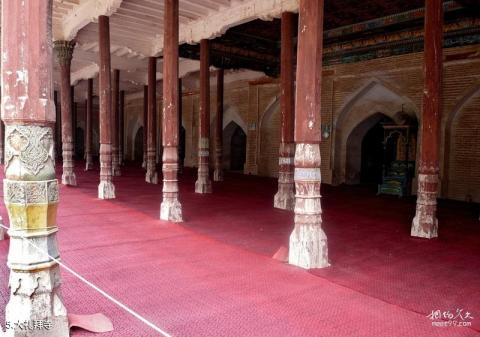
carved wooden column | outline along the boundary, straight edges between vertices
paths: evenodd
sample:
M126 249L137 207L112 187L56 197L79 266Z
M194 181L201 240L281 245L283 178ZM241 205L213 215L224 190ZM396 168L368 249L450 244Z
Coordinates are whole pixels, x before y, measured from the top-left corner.
M143 107L143 157L142 168L146 169L147 155L147 150L148 142L147 137L148 131L148 86L146 85L144 86Z
M294 23L295 17L293 13L286 12L282 14L281 25L281 131L279 151L279 164L278 191L274 198L274 207L287 210L293 210L295 202L294 173L294 156L295 152L294 133L294 106L295 102L294 95L294 44L293 40L294 36Z
M222 160L223 144L222 145L223 137L223 115L224 93L224 70L220 68L217 72L217 114L216 118L215 141L215 160L214 181L223 181L223 164Z
M163 110L162 127L163 161L162 169L163 173L163 200L161 204L160 217L163 220L178 222L182 222L182 208L178 198L179 189L178 188L178 134L179 112L178 108L179 98L178 79L179 15L179 0L165 0L164 28L163 81Z
M327 238L322 228L322 214L320 188L321 182L320 157L321 123L320 119L323 34L324 1L300 0L299 9L299 23L297 65L297 86L295 122L295 130L294 135L296 146L294 162L295 166L294 177L296 194L295 199L295 206L294 229L290 237L289 263L308 269L313 268L320 268L328 266Z
M98 197L101 199L110 199L115 198L115 188L112 181L112 168L111 119L111 107L112 99L111 94L112 90L111 85L111 72L110 49L109 16L99 16L98 24L99 28L100 69L99 76L99 83L100 123L99 127L100 133L100 183L98 187Z
M119 165L123 165L124 153L124 114L125 96L125 92L123 89L121 92L120 90L119 103L119 130L118 134L119 138L119 155L118 157Z
M61 141L62 136L61 117L61 111L59 102L58 97L58 92L54 90L54 100L56 116L56 121L54 130L55 136L54 135L55 145L55 157L57 158L61 158L62 144L62 139Z
M146 175L146 182L156 184L158 183L158 178L156 170L156 136L157 132L156 117L156 65L157 61L156 57L149 57L148 70L148 88L147 121L147 159L146 166L147 170Z
M203 39L200 43L200 100L199 123L198 158L198 177L195 186L195 193L212 193L212 186L209 174L209 148L210 126L210 83L209 60L209 40Z
M111 129L112 135L112 172L113 176L120 176L121 174L120 166L119 161L119 131L118 127L119 115L119 86L120 72L118 69L114 69L113 73L112 94L112 108Z
M4 141L5 129L3 120L0 120L0 165L3 165L4 163ZM1 229L0 231L1 233Z
M61 278L59 265L44 252L55 258L60 258L56 236L57 232L58 182L55 177L53 129L55 125L55 108L53 100L51 23L52 1L34 1L2 0L2 14L1 45L2 53L1 63L2 79L2 116L6 125L6 155L4 187L4 199L10 220L10 245L7 264L11 270L9 280L10 298L6 308L6 321L11 323L12 329L7 332L8 337L33 336L23 329L14 327L14 322L32 322L39 320L51 322L52 329L47 332L50 337L68 337L69 333L67 314L60 291Z
M93 169L92 148L92 139L93 131L92 133L93 103L93 80L91 77L87 82L87 90L86 113L86 125L85 130L86 128L85 137L86 141L85 152L86 166L85 170L87 171Z
M438 236L438 221L436 216L439 175L439 139L441 112L442 78L443 44L443 2L439 0L425 0L425 27L424 50L424 75L423 108L421 124L421 137L420 160L418 171L418 184L416 214L412 222L411 235L424 238L433 238Z
M54 44L60 68L61 86L60 90L61 94L61 116L62 128L61 132L62 136L62 153L63 163L62 184L72 186L76 186L76 177L74 171L74 162L73 158L74 152L74 143L72 126L73 126L72 96L72 91L70 83L70 69L73 52L76 42L74 41L55 41Z

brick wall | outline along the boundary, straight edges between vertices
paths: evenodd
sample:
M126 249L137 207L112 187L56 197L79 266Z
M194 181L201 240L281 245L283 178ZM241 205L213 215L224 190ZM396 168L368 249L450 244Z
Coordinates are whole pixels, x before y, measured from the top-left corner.
M355 63L325 67L323 71L322 96L322 125L331 128L330 137L321 140L322 160L322 178L325 183L338 184L346 182L347 170L346 158L352 138L359 125L375 114L381 113L395 120L402 110L413 118L420 120L423 88L423 53L417 53ZM480 120L480 56L477 46L445 49L442 123L440 151L441 163L442 195L451 199L480 201L480 141L477 130ZM280 128L279 84L277 79L259 78L255 80L235 80L235 74L227 74L225 88L225 116L224 127L232 121L240 125L247 135L247 155L244 173L275 177L278 172L278 147ZM183 124L186 130L186 166L197 166L198 90L194 85L184 89L183 104ZM136 115L143 112L143 99L127 101L128 123L135 123ZM215 79L211 78L211 115L212 127L216 114ZM126 146L131 146L131 131ZM214 128L211 128L212 144ZM197 85L199 81L189 81Z

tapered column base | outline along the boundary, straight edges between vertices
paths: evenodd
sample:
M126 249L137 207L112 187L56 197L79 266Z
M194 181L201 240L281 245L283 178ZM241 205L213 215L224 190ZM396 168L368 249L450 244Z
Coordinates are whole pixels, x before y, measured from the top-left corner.
M160 219L163 220L174 222L181 222L183 221L182 212L182 208L180 202L177 200L168 200L163 199L165 200L161 203L160 214Z
M198 179L195 184L195 193L203 194L212 193L212 185L210 179L206 178L198 178Z
M411 232L411 236L430 239L438 236L438 221L436 217L438 180L438 174L424 174L420 173L418 176L418 186L416 210L416 214L412 222Z
M152 170L147 170L145 180L148 183L154 184L158 184L158 175L156 171Z
M223 170L219 169L215 169L213 175L213 180L216 182L220 182L224 180L224 177Z
M329 267L328 258L327 238L321 227L317 225L296 225L290 237L289 256L289 263L305 269L320 268Z
M279 186L279 191L275 194L274 199L274 207L280 209L293 211L294 210L295 202L294 185L293 183L291 184L285 184L281 186Z
M101 181L98 187L98 198L101 199L112 199L116 198L115 192L115 188L114 184L110 181Z
M9 283L11 295L9 302L6 307L6 320L10 325L11 328L6 331L5 336L12 337L70 337L69 328L66 310L59 290L60 282L60 271L58 265L39 271L25 272L19 272L12 270L10 276ZM41 321L44 326L33 330L29 330L37 321ZM44 325L48 324L49 329ZM14 325L19 322L18 326ZM21 325L25 322L25 326Z
M62 183L63 185L72 186L77 186L76 177L74 172L72 171L64 171L62 175Z

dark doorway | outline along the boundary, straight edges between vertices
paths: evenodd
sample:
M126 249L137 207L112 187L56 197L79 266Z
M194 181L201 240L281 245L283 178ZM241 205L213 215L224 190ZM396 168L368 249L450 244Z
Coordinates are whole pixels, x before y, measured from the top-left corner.
M384 142L384 130L381 124L391 120L387 118L384 118L376 124L367 132L362 141L361 158L361 183L369 183L376 184L381 183L382 177L382 170L384 159L383 140ZM394 148L389 148L386 154Z
M82 128L78 127L76 128L75 137L75 152L74 154L76 159L81 160L79 159L84 159L85 144L84 143L85 139L84 136L84 132Z
M230 146L231 150L230 163L230 169L233 171L243 171L246 158L246 135L242 129L237 125L233 133Z
M143 146L143 140L144 128L140 127L137 132L135 136L134 145L134 160L138 162L142 162L143 160L143 155L144 151Z

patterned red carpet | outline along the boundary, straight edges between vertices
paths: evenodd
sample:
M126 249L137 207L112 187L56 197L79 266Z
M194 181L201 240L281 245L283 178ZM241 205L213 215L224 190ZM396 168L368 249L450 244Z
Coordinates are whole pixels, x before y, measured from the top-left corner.
M473 205L451 202L440 203L440 238L431 241L409 238L409 228L414 209L414 200L380 197L366 187L323 187L324 227L329 239L330 268L310 272L272 260L270 256L282 245L286 245L293 221L292 214L271 208L276 180L230 174L224 183L214 183L214 194L203 196L194 194L194 171L188 171L182 175L181 192L185 223L178 225L158 221L161 186L144 184L143 170L128 166L115 181L118 199L111 201L97 200L98 171L86 173L77 169L78 188L62 187L59 212L60 244L63 262L104 290L173 336L178 337L216 336L269 337L285 336L346 337L379 336L383 337L480 336L480 225L477 212ZM63 270L63 294L68 310L73 313L103 312L113 320L115 331L102 336L128 337L159 336L156 332L107 300ZM6 257L9 243L6 239L0 245L0 322L8 299ZM433 312L458 314L456 309L463 310L456 321L471 322L471 327L436 327L427 315ZM2 202L1 213L5 224L9 221ZM92 336L92 334L77 330L72 336ZM467 310L471 318L465 318Z

